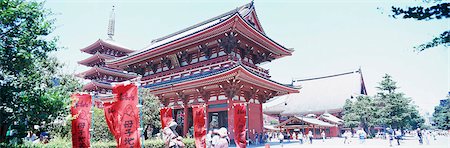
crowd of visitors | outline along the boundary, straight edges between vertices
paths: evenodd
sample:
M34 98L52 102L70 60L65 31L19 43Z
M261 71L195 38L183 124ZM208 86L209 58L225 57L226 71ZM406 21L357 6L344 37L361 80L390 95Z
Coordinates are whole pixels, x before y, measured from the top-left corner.
M319 135L314 136L313 131L307 130L303 133L302 131L286 132L288 131L275 131L261 132L253 134L254 137L248 137L248 145L262 145L266 143L275 141L279 142L279 143L282 148L284 143L291 143L291 140L298 141L299 144L313 144L315 138L319 139L323 142L326 142L327 135L325 131L321 131ZM406 135L409 137L416 137L419 144L430 144L430 140L436 140L436 136L441 135L448 136L448 132L442 132L418 129L412 131L396 129L386 128L384 133L385 137L377 137L388 140L389 145L393 147L393 140L397 145L401 145L402 141ZM206 148L228 148L231 142L228 136L228 132L226 128L222 127L223 128L217 129L209 130L206 136ZM182 142L182 138L175 132L175 127L177 126L175 122L171 122L168 127L164 129L164 137L167 147L172 148L181 148L185 146ZM353 132L347 130L341 134L344 144L348 144L352 143L352 139L358 139L360 144L364 144L368 136L365 130L361 128L357 128L359 129ZM35 136L27 136L32 140L36 138ZM33 135L31 132L29 135Z

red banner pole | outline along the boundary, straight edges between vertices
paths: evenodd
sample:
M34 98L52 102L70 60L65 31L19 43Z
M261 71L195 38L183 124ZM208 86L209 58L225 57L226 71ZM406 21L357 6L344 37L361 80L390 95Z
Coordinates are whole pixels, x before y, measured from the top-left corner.
M93 114L94 116L93 112L94 113L93 109L94 107L94 103L96 97L98 97L94 94L95 95L91 95L92 101L92 105L90 110L91 118L91 122L90 126L91 125L89 130L90 132L90 146L92 146L92 141L94 132L93 128L94 130L94 124L93 126L94 121L94 117Z

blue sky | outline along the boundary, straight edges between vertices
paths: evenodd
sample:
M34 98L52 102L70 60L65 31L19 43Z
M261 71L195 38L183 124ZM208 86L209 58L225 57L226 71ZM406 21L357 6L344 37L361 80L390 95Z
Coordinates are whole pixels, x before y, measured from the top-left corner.
M445 30L449 29L450 19L444 20L422 21L395 19L389 16L391 6L413 6L421 3L421 1L361 1L352 0L340 1L275 1L255 0L255 6L259 19L267 35L274 40L286 47L296 49L292 56L276 60L262 66L270 70L272 79L284 83L289 83L294 78L306 78L350 71L362 68L369 95L374 95L379 82L385 73L390 74L400 87L399 91L403 92L415 102L423 110L432 112L435 105L449 93L449 48L441 46L418 53L413 51L413 47L421 43L428 41ZM66 1L54 0L47 0L45 7L51 9L56 15L56 29L52 35L60 37L59 45L64 48L52 54L66 64L65 73L78 73L88 69L75 63L90 56L78 50L94 42L99 38L106 39L107 24L111 7L115 2L116 8L116 21L115 38L116 42L136 50L140 50L149 44L151 40L174 32L236 8L251 1L226 0L216 1L156 1L134 0L123 1L101 0L70 0Z

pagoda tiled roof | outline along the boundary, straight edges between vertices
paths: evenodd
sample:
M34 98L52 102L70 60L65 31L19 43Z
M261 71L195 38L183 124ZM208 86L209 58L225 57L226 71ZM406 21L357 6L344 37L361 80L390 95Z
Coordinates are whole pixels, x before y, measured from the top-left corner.
M90 51L98 48L107 47L111 49L117 50L126 53L130 53L134 51L129 48L119 44L111 40L107 40L99 39L97 41L86 47L81 49L80 50L87 53L90 53Z
M110 83L106 82L91 81L91 82L83 86L83 90L98 90L100 88L108 89L112 89L112 85Z
M104 54L98 52L88 58L78 62L78 64L82 64L83 65L88 66L89 63L96 60L100 59L111 60L109 59L114 59L115 57L110 55Z
M116 76L118 76L126 78L133 78L138 76L138 75L133 73L129 73L124 71L119 70L106 67L102 66L95 66L90 69L84 72L77 74L78 77L86 78L84 77L97 73L102 73L111 75Z
M107 64L111 64L128 59L132 57L137 56L169 44L194 35L201 32L214 27L228 20L236 15L240 18L243 19L246 24L258 32L262 36L283 49L289 54L294 50L286 48L280 44L271 39L261 31L256 28L243 18L252 13L249 12L254 11L254 7L253 2L251 2L235 9L215 17L187 28L171 34L157 39L153 40L150 45L140 50L131 53L127 56L122 57L114 59L107 61Z

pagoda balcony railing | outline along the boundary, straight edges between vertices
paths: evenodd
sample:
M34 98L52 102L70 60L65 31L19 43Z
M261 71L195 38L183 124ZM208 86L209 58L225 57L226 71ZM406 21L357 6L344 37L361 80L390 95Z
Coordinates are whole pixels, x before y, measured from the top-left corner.
M189 71L199 68L204 67L207 65L209 65L217 63L224 61L225 61L229 58L226 56L222 56L220 57L214 58L209 60L203 61L188 65L176 68L162 72L145 76L143 80L148 80L156 78L165 77L171 75L176 75L177 73Z
M85 78L91 80L93 80L99 82L105 82L109 83L114 82L120 82L125 80L126 79L118 78L108 78L110 77L106 78L101 77L103 78L95 77L96 78L89 77Z
M241 63L246 66L254 72L261 75L262 76L267 77L265 78L270 78L269 72L270 71L263 68L257 66L247 61L243 60L241 60Z

